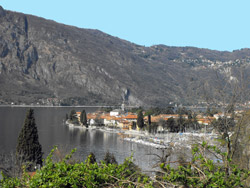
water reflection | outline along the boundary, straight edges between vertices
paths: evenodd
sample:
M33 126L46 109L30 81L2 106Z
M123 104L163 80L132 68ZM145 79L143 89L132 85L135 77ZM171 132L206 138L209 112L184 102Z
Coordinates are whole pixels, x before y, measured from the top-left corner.
M142 145L129 142L123 140L123 135L99 131L100 130L91 130L80 128L67 127L63 122L66 113L69 113L70 108L35 108L35 116L39 134L39 139L46 157L53 147L56 145L62 150L62 153L67 153L74 148L78 149L75 155L79 160L85 160L89 153L92 152L96 155L97 160L102 160L106 152L108 151L114 154L118 162L123 163L124 159L131 156L131 152L134 155L135 163L145 170L151 169L154 160L153 156L147 154L160 152L155 149ZM14 151L16 147L18 135L23 123L27 108L22 108L0 107L0 153ZM95 109L91 108L85 110L88 112L96 111ZM77 111L81 111L83 109L76 109Z

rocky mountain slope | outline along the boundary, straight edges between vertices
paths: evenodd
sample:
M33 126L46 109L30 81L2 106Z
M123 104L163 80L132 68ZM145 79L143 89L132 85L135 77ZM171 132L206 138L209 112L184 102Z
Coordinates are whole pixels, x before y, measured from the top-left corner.
M248 71L250 59L250 49L244 49L232 52L224 52L188 47L171 47L160 45L148 47L140 46L104 33L97 30L82 29L57 23L53 21L25 14L7 11L0 6L0 103L47 103L48 99L60 104L83 104L87 105L118 104L125 100L132 105L166 105L170 102L195 103L201 100L205 100L208 94L216 98L221 95L216 91L221 85L231 85L231 83L239 83L239 76ZM244 74L243 80L249 80L248 75Z

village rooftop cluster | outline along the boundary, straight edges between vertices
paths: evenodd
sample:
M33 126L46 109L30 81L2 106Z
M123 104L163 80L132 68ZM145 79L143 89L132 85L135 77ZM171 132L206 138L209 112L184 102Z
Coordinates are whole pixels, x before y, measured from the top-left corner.
M116 109L109 112L99 111L98 111L91 113L87 113L87 125L90 127L95 127L102 126L114 128L119 128L123 130L140 130L137 125L137 117L138 117L137 113L127 112L121 109ZM211 124L214 120L217 120L224 117L230 118L232 114L225 114L221 112L213 114L213 116L206 115L205 113L198 113L195 118L199 125L203 126L207 126ZM161 114L157 115L151 115L150 117L151 121L149 121L153 124L157 125L157 132L161 132L165 130L164 125L163 125L159 122L165 122L171 118L175 119L176 121L180 116L180 114ZM144 120L145 124L148 124L149 120L149 116L145 115L145 112L143 112L144 116ZM80 118L81 112L76 112L76 117L77 117L79 122L80 122ZM241 115L243 111L235 111L236 116L241 116ZM189 118L188 115L184 114L181 117L186 120ZM72 124L68 123L72 126L74 125Z

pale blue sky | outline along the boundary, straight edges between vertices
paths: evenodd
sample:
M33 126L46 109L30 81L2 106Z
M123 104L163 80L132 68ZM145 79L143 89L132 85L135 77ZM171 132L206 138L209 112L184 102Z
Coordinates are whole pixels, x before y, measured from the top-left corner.
M0 0L0 5L9 10L31 14L53 20L58 22L83 28L97 29L109 34L129 41L141 45L149 46L157 44L164 44L170 46L192 46L220 50L226 50L231 51L237 49L250 47L250 0L66 0Z

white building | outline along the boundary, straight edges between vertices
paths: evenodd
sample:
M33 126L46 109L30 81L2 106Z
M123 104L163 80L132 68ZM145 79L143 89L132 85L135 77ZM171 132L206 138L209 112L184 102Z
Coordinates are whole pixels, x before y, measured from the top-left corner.
M116 116L116 117L120 115L122 111L123 110L118 109L114 109L116 110L110 111L110 116Z

